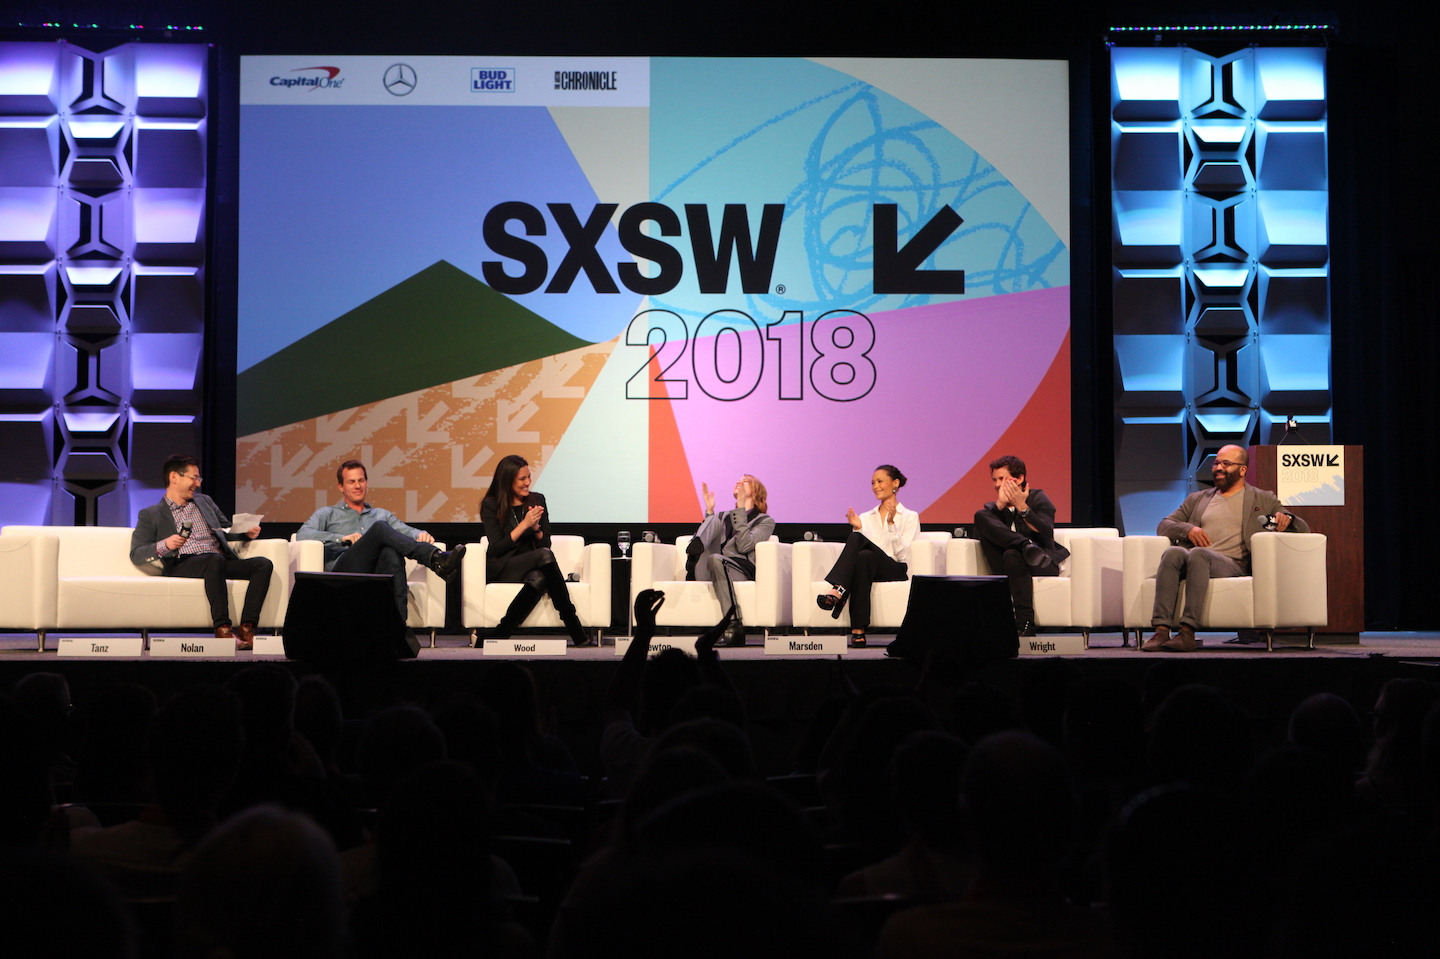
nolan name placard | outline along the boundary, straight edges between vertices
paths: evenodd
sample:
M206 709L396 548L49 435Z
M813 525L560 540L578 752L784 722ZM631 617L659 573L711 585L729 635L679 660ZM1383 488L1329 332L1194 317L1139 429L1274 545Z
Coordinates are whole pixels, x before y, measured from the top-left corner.
M219 657L234 658L236 650L236 640L232 638L219 638L212 636L190 637L167 637L151 636L150 655L156 657Z

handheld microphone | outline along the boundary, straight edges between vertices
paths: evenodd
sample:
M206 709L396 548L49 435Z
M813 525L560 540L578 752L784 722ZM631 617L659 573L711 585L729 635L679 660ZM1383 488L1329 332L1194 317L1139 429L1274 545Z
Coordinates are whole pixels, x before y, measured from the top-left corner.
M188 521L181 523L177 531L183 538L187 539L191 536L193 528L193 524Z

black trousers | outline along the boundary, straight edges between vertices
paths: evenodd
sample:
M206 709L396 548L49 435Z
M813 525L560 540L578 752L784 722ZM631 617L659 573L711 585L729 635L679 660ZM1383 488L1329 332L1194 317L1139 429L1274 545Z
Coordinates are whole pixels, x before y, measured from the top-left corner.
M547 593L562 618L576 614L563 576L550 549L542 547L508 555L494 565L487 561L487 581L497 583L520 583L539 592L533 595L523 591L518 594L506 616L517 614L516 625L524 618L539 600L539 593Z
M1058 576L1060 568L1048 554L1045 563L1038 566L1029 566L1024 559L1024 548L1034 543L1027 535L1010 528L994 511L983 509L975 514L975 535L979 539L982 551L992 572L1006 574L1009 583L1017 625L1034 623L1033 576Z
M376 522L355 543L348 547L332 567L332 571L352 573L383 573L392 575L394 594L402 622L408 621L408 602L409 592L405 568L405 558L419 560L438 548L430 544L422 543L398 532L386 523Z
M852 629L866 629L870 625L871 603L871 584L877 582L897 582L907 579L907 565L891 558L858 530L852 530L839 557L825 579L833 585L844 588L849 606Z
M240 623L257 624L269 588L273 567L272 561L265 557L257 557L229 560L217 552L179 555L166 575L187 578L202 578L214 626L231 625L226 581L232 579L248 581Z

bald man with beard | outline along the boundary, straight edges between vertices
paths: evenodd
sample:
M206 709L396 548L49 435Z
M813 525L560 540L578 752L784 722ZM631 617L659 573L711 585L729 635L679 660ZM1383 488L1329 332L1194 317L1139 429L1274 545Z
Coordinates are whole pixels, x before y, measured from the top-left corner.
M1250 544L1253 533L1265 530L1266 516L1275 516L1275 531L1309 532L1306 521L1285 510L1274 493L1250 486L1244 481L1248 468L1248 452L1242 447L1228 444L1218 452L1212 465L1213 488L1189 494L1180 507L1158 524L1157 533L1175 543L1163 553L1156 576L1156 592L1152 615L1153 635L1141 647L1142 651L1192 652L1196 648L1195 633L1211 579L1250 575ZM1175 615L1181 579L1186 582L1186 603L1177 623Z

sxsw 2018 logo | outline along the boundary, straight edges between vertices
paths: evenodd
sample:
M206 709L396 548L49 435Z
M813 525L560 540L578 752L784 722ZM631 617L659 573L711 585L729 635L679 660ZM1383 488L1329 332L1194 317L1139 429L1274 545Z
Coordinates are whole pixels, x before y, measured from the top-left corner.
M1289 453L1281 453L1281 468L1326 468L1335 469L1340 467L1340 458L1337 454Z
M618 293L621 286L640 295L661 295L676 288L685 270L681 253L672 245L643 231L646 221L657 225L661 237L677 237L687 231L699 291L709 294L726 292L732 256L736 262L743 292L756 295L769 290L784 214L784 204L763 204L757 236L752 233L749 210L744 204L724 204L717 239L706 204L684 204L685 232L678 212L661 203L647 202L628 207L619 220L618 238L625 251L654 263L659 270L654 277L645 277L636 263L618 262L614 276L596 248L619 204L596 204L584 221L569 203L546 203L551 219L570 246L552 275L545 250L523 237L546 236L550 227L544 214L530 203L514 201L497 204L484 217L482 237L491 251L521 266L519 275L508 272L505 261L485 261L482 266L485 283L506 295L528 294L544 288L545 293L566 293L582 271L597 293ZM964 270L921 270L921 266L964 221L954 210L945 205L900 246L897 204L873 205L873 289L876 294L964 294ZM521 236L507 230L511 221L522 226Z

